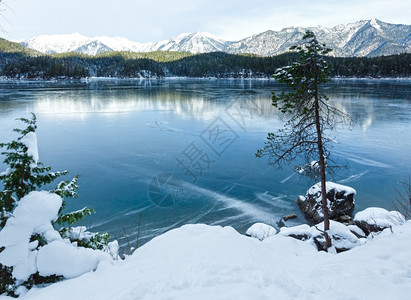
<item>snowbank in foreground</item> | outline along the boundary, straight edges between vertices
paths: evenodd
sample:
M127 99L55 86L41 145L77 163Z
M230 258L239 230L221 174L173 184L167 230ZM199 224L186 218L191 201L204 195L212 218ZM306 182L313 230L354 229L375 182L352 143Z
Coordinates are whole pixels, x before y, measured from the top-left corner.
M188 225L168 232L150 241L125 260L113 265L107 262L102 262L96 271L87 273L77 278L54 284L42 289L32 289L22 299L267 299L409 299L411 292L411 221L406 224L388 229L366 243L349 251L338 254L319 252L308 243L279 235L270 236L261 242L257 239L241 235L230 227L199 225Z
M0 254L0 263L4 265L13 267L13 276L18 280L27 280L31 274L35 273L38 269L36 263L38 251L36 249L38 245L37 241L30 242L31 236L35 234L41 235L49 242L61 239L57 231L55 231L51 223L56 217L62 202L61 196L43 191L41 192L33 191L21 199L14 211L13 216L8 219L6 225L0 232L0 246L5 248Z

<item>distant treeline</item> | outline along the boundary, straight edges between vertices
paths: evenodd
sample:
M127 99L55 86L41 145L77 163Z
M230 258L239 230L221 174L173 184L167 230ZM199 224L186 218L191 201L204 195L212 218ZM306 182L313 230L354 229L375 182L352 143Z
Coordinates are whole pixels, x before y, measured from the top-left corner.
M77 78L93 76L100 77L122 77L126 78L179 76L184 77L253 78L270 77L277 68L287 65L294 61L297 57L297 53L288 53L271 57L265 57L249 54L236 55L218 52L194 55L189 53L171 52L164 52L160 51L147 53L115 52L105 53L95 56L88 56L75 53L47 55L36 53L10 52L0 51L0 76L5 76L11 78ZM411 77L411 54L396 55L371 58L341 58L327 57L326 59L332 66L332 76L349 77Z

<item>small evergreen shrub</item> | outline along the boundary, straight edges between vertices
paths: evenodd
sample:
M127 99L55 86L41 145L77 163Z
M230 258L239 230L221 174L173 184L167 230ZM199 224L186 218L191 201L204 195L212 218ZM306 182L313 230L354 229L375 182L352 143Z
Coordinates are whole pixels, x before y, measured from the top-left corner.
M13 129L20 135L17 139L7 143L0 143L0 148L6 149L0 154L5 156L4 163L8 168L0 174L1 185L3 189L0 193L0 230L1 232L21 199L32 191L36 191L45 186L52 183L60 177L67 175L69 171L52 171L51 167L43 165L38 158L36 128L36 117L33 113L30 119L24 118L19 118L27 127L23 129ZM106 233L92 233L87 231L86 227L80 226L76 227L72 226L83 218L92 214L94 210L86 207L74 212L64 212L66 201L72 198L77 198L78 179L76 175L73 179L59 182L55 188L48 192L58 194L62 199L62 204L59 210L57 218L52 223L53 227L57 230L61 237L69 241L75 246L102 250L106 249L110 236ZM37 272L33 274L24 283L12 276L13 267L0 264L0 294L7 294L13 296L17 296L21 290L28 289L35 285L52 283L64 278L56 275L44 277ZM46 238L40 234L33 234L30 239L30 244L35 244L37 250L47 244ZM0 253L4 251L6 247L0 247Z

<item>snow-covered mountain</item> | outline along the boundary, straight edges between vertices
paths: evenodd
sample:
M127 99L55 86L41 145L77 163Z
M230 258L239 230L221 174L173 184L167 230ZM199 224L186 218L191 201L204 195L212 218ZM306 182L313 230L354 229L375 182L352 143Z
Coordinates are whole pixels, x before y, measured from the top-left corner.
M340 25L330 28L321 26L305 28L301 27L292 27L276 31L271 30L245 38L239 41L224 41L208 33L185 33L171 39L153 43L142 43L134 42L122 37L110 37L104 36L92 38L83 36L78 33L65 35L43 35L21 42L23 46L45 53L52 53L77 52L92 55L107 51L127 51L138 52L161 51L173 51L197 53L201 53L221 51L231 53L253 53L266 56L279 54L287 51L291 45L298 44L307 29L312 30L317 36L319 40L334 49L332 55L345 57L350 56L374 56L395 54L407 52L411 52L411 25L391 24L375 19L371 19L348 24Z
M23 46L45 53L61 53L74 51L79 48L91 42L90 39L77 33L61 35L56 34L52 35L42 35L20 42Z
M209 33L203 33L197 32L195 33L184 33L180 35L169 40L159 42L154 45L153 50L168 51L173 51L197 53L217 52L221 51L225 51L227 46L227 42L220 39L216 37Z
M279 31L267 31L244 39L237 42L230 43L226 51L230 53L256 53L262 55L274 55L286 52L291 46L299 43L306 30L309 29L313 31L321 42L334 49L332 55L344 57L353 56L375 56L395 54L407 52L411 52L411 25L399 25L386 23L376 19L372 19L343 25L339 25L332 28L328 28L321 26L305 28L297 27L286 28Z
M153 43L142 43L134 42L122 37L111 37L103 36L91 38L83 36L77 32L73 34L53 35L41 35L19 43L29 48L48 54L55 53L76 52L91 55L96 55L96 54L108 51L121 51L144 52L152 51Z

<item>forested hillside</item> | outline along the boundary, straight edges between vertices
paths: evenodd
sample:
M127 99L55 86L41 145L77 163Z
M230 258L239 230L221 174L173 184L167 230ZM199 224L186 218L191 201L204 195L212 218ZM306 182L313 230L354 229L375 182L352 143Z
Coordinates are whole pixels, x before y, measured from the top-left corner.
M174 52L158 51L145 53L123 52L107 52L92 56L75 53L71 53L47 55L25 48L19 44L0 39L0 76L12 78L78 78L91 76L104 77L139 78L176 76L189 77L246 78L257 78L270 77L277 68L284 66L295 60L296 53L288 53L275 56L265 57L252 54L243 54L239 55L217 52L194 55L186 52ZM333 67L332 75L344 77L406 77L411 76L411 54L402 54L398 55L369 58L338 58L330 57L326 58Z

